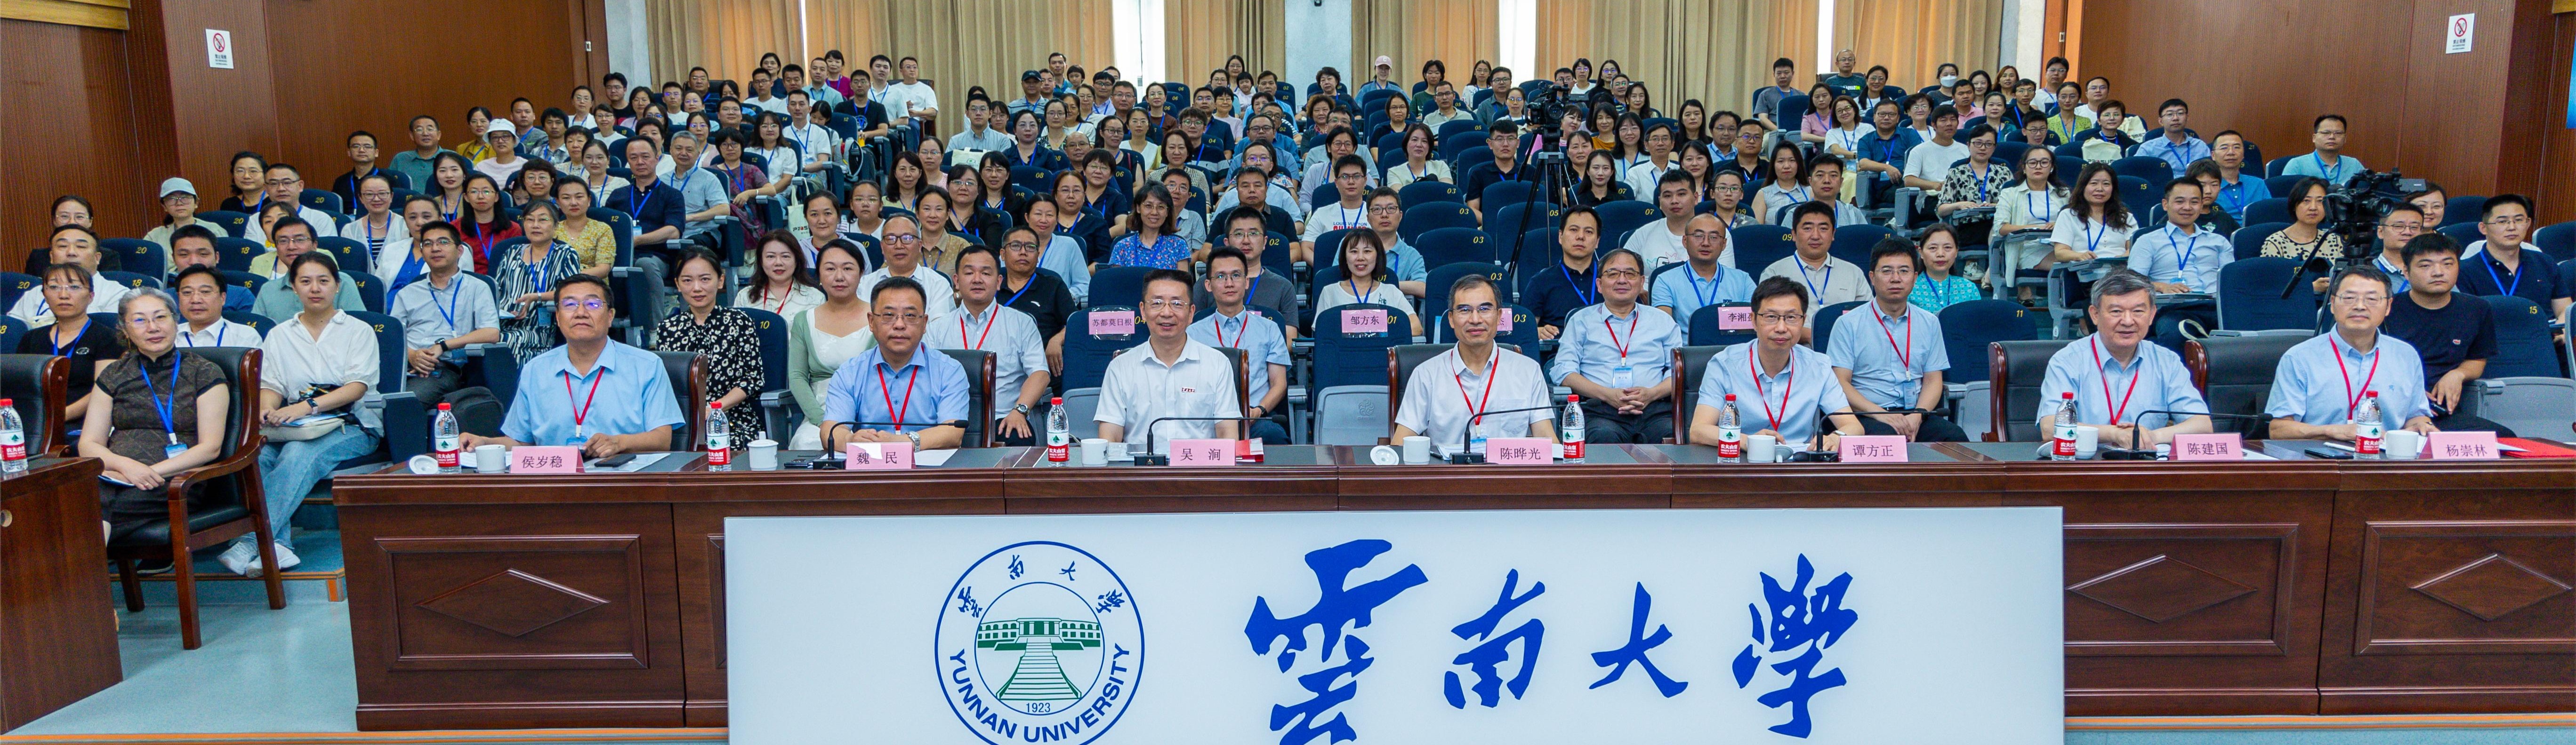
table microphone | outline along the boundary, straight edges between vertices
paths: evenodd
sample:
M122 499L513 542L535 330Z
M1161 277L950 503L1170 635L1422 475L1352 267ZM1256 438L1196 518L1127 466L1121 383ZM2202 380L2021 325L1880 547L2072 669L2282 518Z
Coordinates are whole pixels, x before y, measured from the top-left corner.
M1145 452L1134 454L1134 466L1169 465L1169 456L1154 453L1155 436L1154 426L1169 421L1205 421L1214 422L1233 421L1239 424L1237 440L1245 439L1242 435L1248 432L1248 422L1255 417L1242 416L1220 417L1163 417L1149 421L1146 426L1148 433Z
M1470 417L1468 423L1462 430L1460 447L1455 451L1448 454L1448 462L1455 465L1478 464L1486 462L1485 455L1468 452L1477 419L1502 414L1548 411L1553 415L1559 409L1555 403L1541 406L1485 412Z
M2267 414L2223 414L2201 411L2149 410L2140 412L2136 421L2143 420L2147 415L2162 414L2167 416L2169 422L2190 416L2206 416L2215 420L2252 421L2256 430L2266 430L2272 417ZM2149 461L2158 460L2157 451L2153 448L2136 449L2099 447L2097 453L2096 460L2130 460Z

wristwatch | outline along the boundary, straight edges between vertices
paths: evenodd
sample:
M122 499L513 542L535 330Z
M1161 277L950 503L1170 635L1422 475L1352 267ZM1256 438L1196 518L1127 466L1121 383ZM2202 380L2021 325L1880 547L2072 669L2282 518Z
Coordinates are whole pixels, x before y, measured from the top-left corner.
M912 445L917 449L920 447L921 443L920 433L916 432L905 433L910 440Z
M1013 411L1025 417L1031 413L1031 408L1026 404L1018 404L1013 407Z

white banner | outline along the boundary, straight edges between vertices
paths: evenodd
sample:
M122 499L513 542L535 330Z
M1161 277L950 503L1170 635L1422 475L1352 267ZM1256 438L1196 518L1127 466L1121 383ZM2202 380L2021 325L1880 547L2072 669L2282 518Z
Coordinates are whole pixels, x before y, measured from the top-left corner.
M2056 508L1896 509L1382 512L1086 516L737 518L726 520L730 736L735 743L1278 745L1610 742L2063 743L2061 516Z

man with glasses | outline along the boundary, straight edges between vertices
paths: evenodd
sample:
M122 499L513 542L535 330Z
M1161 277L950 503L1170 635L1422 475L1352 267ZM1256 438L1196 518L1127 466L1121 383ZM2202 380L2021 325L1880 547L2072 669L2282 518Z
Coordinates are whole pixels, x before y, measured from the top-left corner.
M181 320L177 329L177 343L183 347L257 346L262 340L261 334L250 326L225 319L223 315L227 290L241 290L223 284L219 271L209 265L190 265L179 272L170 283Z
M2322 178L2338 189L2353 177L2368 170L2361 160L2339 153L2346 141L2348 124L2346 118L2336 114L2325 114L2316 118L2313 125L2312 143L2315 149L2312 153L2291 159L2285 164L2281 176L2312 176Z
M2097 428L2102 447L2146 449L2169 442L2173 435L2211 432L2210 418L2204 414L2158 414L2153 421L2165 423L2162 427L2145 427L2146 411L2208 412L2205 404L2179 354L2160 345L2143 343L2155 323L2154 283L2133 269L2114 269L2094 284L2088 314L2096 332L2068 344L2050 358L2042 383L2036 423L2043 435L2052 432L2056 414L2065 404L2064 394L2073 393L2074 418L2079 426ZM2279 423L2275 421L2273 435L2280 438Z
M284 268L290 266L295 258L318 247L313 226L298 217L280 217L271 229L275 250L252 259L251 272L272 278L255 293L252 312L268 318L283 321L301 312L302 305L291 283L281 278ZM333 306L344 311L367 311L357 288L357 281L346 271L339 271L339 287Z
M306 183L294 166L282 162L269 164L265 173L265 190L262 203L274 202L297 205L295 216L309 224L336 236L338 222L336 217L322 210L303 204L300 197ZM256 241L263 240L268 237L261 234L255 220L243 237Z
M1141 452L1150 438L1154 453L1167 453L1173 439L1240 438L1240 419L1247 414L1237 393L1238 372L1225 355L1191 338L1189 328L1194 310L1190 295L1192 280L1187 274L1171 269L1156 269L1146 273L1140 319L1148 335L1147 342L1120 353L1106 366L1094 417L1101 438L1126 442L1130 452ZM1170 417L1191 421L1156 421Z
M1293 340L1298 335L1293 320L1302 317L1302 307L1292 281L1267 267L1262 258L1268 242L1261 211L1250 207L1239 207L1224 213L1222 248L1229 248L1245 256L1248 280L1244 303L1276 311L1291 322L1287 337ZM1217 298L1205 288L1200 288L1192 298L1197 305L1213 307L1218 304Z
M398 171L389 171L379 166L379 145L374 135L363 130L352 132L346 140L347 153L353 165L351 170L335 178L332 187L334 193L340 195L351 213L363 212L358 208L361 201L361 184L366 177L381 175L391 180L400 180L400 186L408 186L408 177Z
M1682 327L1664 310L1638 303L1646 286L1646 263L1637 253L1615 248L1601 258L1595 286L1601 302L1574 311L1566 317L1549 373L1550 382L1568 387L1579 396L1587 421L1586 442L1660 444L1673 435L1671 421L1675 384L1670 367L1670 350L1686 343Z
M921 265L922 247L919 222L912 215L894 215L886 218L881 225L879 237L886 264L861 277L857 287L859 297L873 297L876 284L895 278L908 279L919 286L924 296L924 312L932 317L945 315L955 308L955 292L951 281L934 270L927 270Z
M870 309L868 328L877 345L841 364L826 387L822 434L824 451L837 454L851 443L909 443L917 449L950 449L962 445L966 417L986 415L968 410L971 380L961 364L945 354L924 347L922 339L931 319L949 317L950 312L925 313L927 295L921 283L897 276L872 285L867 293Z
M2411 203L2402 203L2392 207L2379 221L2376 238L2381 251L2373 257L2372 266L2391 278L2394 284L2393 291L2400 294L2410 292L2413 272L2404 252L2411 242L2424 233L2428 223L2421 208ZM2439 292L2447 293L2460 280L2459 259L2462 251L2456 242L2451 242L2449 271L2443 273L2445 288Z
M1831 255L1838 203L1827 200L1814 200L1796 206L1789 217L1795 247L1792 255L1778 260L1764 270L1763 279L1783 278L1798 282L1818 307L1870 299L1870 293L1864 273L1857 265ZM1805 342L1811 337L1812 326L1800 332L1798 341ZM1812 315L1801 319L1812 322Z
M1465 274L1453 283L1444 317L1457 341L1452 349L1416 367L1408 378L1392 424L1391 441L1400 443L1406 437L1425 436L1442 449L1464 446L1471 453L1483 453L1486 439L1493 437L1536 437L1554 440L1552 412L1541 407L1549 406L1550 390L1539 365L1532 358L1494 343L1509 308L1499 303L1496 286L1482 274Z
M540 445L577 446L589 457L690 448L693 444L672 442L672 429L687 422L658 355L608 338L615 313L608 285L600 278L578 273L562 278L554 289L555 323L566 343L531 358L521 369L516 393L502 424L502 437L464 433L464 447Z
M1683 237L1687 260L1686 267L1656 274L1649 295L1657 306L1685 325L1702 308L1715 304L1748 302L1755 285L1751 275L1733 267L1729 232L1724 222L1714 215L1698 214L1691 217Z
M1901 119L1898 100L1882 98L1871 109L1873 129L1855 143L1853 169L1864 174L1862 204L1877 205L1890 184L1902 184L1908 157L1914 148L1922 143L1922 138L1912 129L1900 127ZM1735 162L1730 152L1728 157L1718 161L1721 165Z
M435 404L464 385L463 368L448 359L449 353L472 344L499 342L498 307L490 283L461 276L460 260L466 249L455 226L442 220L424 224L421 235L413 241L413 254L429 267L426 277L398 289L389 303L389 315L403 322L407 352L404 388L416 394L421 401Z
M2464 393L2485 371L2487 360L2498 352L2492 306L2483 298L2453 291L2460 273L2460 246L2446 234L2428 233L2395 246L2408 280L2398 286L2381 331L2410 345L2419 355L2434 426L2443 431L2491 431L2506 437L2516 436L2510 429L2471 414Z
M1872 249L1870 283L1874 294L1871 303L1839 316L1827 350L1847 402L1855 412L1884 412L1890 409L1932 410L1944 400L1943 372L1951 366L1938 315L1912 306L1909 298L1924 264L1911 242L1890 235ZM1868 435L1902 435L1915 442L1966 442L1964 430L1944 417L1931 413L1861 414L1857 418Z
M1473 165L1462 180L1463 192L1468 207L1481 217L1484 213L1481 204L1481 197L1487 187L1507 181L1526 181L1536 177L1518 161L1519 126L1510 122L1497 122L1491 129L1487 138L1487 146L1491 150L1492 161Z
M2162 206L2168 223L2134 239L2129 249L2130 268L2149 278L2158 294L2216 294L2220 268L2233 259L2233 244L2225 237L2201 228L2198 221L2204 201L2202 182L2188 176L2166 182ZM2179 350L2185 339L2182 322L2193 321L2203 329L2214 328L2217 323L2214 298L2171 301L2161 305L2154 335L2157 345Z
M1836 384L1831 357L1799 343L1809 327L1809 297L1805 287L1791 279L1771 277L1756 287L1753 294L1755 343L1732 345L1709 358L1691 421L1690 442L1713 446L1720 440L1720 410L1729 395L1734 397L1740 427L1749 434L1776 437L1780 447L1790 450L1835 450L1840 436L1863 434L1862 424L1854 417L1844 388ZM1830 421L1830 429L1818 425Z
M2571 302L2570 288L2562 282L2547 254L2525 244L2533 227L2531 202L2519 194L2503 194L2487 199L2480 217L2480 232L2486 239L2468 246L2460 286L2471 295L2516 295L2532 301L2555 319L2565 317Z
M1045 340L1031 315L997 302L1006 275L1001 258L992 248L971 244L960 252L955 279L963 302L954 311L930 320L923 343L935 349L985 351L995 355L995 376L990 419L995 441L1003 445L1024 446L1035 445L1037 408L1046 402L1050 372ZM1034 239L1027 229L1015 229L1004 236L1005 246L1018 245L1033 254Z
M2241 223L2247 207L2256 202L2271 198L2268 185L2262 175L2263 164L2253 164L2254 172L2244 172L2247 145L2244 137L2235 130L2225 130L2216 135L2211 139L2212 160L2220 169L2222 185L2215 194L2216 205L2232 218Z
M201 223L182 227L173 233L170 239L169 261L173 272L168 286L179 287L179 274L192 266L201 266L214 273L217 283L221 288L218 311L250 311L255 298L247 288L223 283L219 271L220 263L215 246L216 235L207 224Z
M1286 428L1272 418L1282 413L1290 355L1289 344L1278 319L1265 317L1267 313L1244 304L1250 283L1251 259L1230 246L1216 249L1208 258L1204 291L1213 301L1214 312L1187 327L1190 340L1216 348L1230 347L1245 350L1247 363L1254 366L1248 380L1249 415L1253 418L1251 436L1270 444L1289 444Z
M2369 267L2349 267L2335 274L2328 306L2335 328L2292 347L2279 361L2267 404L2271 439L2328 439L2352 443L2356 434L2354 418L2363 399L2376 393L2385 430L2406 429L2428 434L2438 431L2430 415L2421 355L2409 343L2380 329L2391 308L2391 281L2384 275Z
M1648 187L1635 193L1654 195L1655 205L1664 217L1662 221L1641 226L1631 232L1621 248L1643 257L1648 269L1687 259L1684 233L1692 221L1697 200L1691 174L1675 169L1663 173ZM1732 264L1731 250L1720 260Z
M1339 229L1364 229L1370 227L1367 203L1365 197L1368 190L1367 165L1365 160L1355 154L1341 156L1333 162L1332 183L1339 197L1337 203L1317 208L1308 215L1301 238L1301 251L1311 254L1313 245L1322 234ZM1322 263L1338 264L1338 257L1323 257Z
M1372 190L1366 195L1368 228L1377 235L1382 245L1386 246L1388 268L1394 275L1399 290L1409 297L1420 298L1425 294L1428 268L1418 251L1403 240L1400 232L1403 210L1398 192L1394 188L1380 187ZM1326 262L1338 264L1339 257L1323 257Z
M2182 99L2174 98L2162 102L2158 108L2160 136L2140 142L2133 155L2157 157L2165 161L2174 173L2183 173L2193 163L2213 155L2210 146L2192 135L2186 125L2188 117L2188 105Z

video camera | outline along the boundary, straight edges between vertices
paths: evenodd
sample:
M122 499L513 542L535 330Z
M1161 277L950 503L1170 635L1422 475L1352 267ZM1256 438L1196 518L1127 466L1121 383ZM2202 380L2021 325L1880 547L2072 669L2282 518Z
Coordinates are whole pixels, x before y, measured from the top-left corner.
M2353 263L2365 262L2378 251L2376 232L2380 221L2394 208L2404 203L2404 196L2421 190L2426 186L2423 179L2404 178L2399 171L2365 172L2355 176L2338 189L2330 190L2327 196L2327 219L2334 233L2341 238L2345 255L2337 257L2311 257L2311 269L2317 260L2330 259L2329 265L2319 271L2329 274Z

